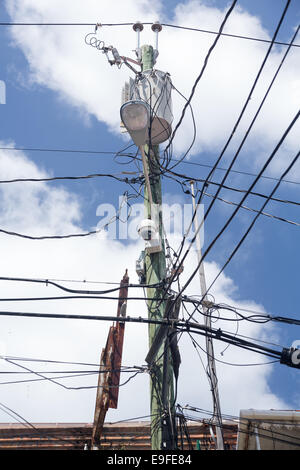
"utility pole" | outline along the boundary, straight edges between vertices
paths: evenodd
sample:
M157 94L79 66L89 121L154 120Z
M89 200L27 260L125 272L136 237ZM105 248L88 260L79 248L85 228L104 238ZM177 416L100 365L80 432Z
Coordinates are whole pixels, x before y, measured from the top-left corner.
M216 426L217 450L224 450L224 446L222 428L222 422L220 402L218 388L218 384L216 372L216 367L214 357L214 351L212 339L207 333L206 340L206 346L208 365L208 370L211 386L211 390L213 395L214 411L214 416L217 422ZM193 207L195 232L197 233L196 242L196 246L199 268L200 287L201 295L204 296L203 301L203 309L205 321L204 322L206 327L211 328L211 320L208 306L209 304L208 299L206 294L207 290L204 267L203 261L201 263L202 257L200 235L197 213L197 209L195 201L194 186L194 182L190 181L191 190Z
M157 352L155 361L151 369L150 378L151 442L152 450L171 449L176 448L175 427L174 399L173 382L173 370L171 359L168 336ZM159 161L159 145L145 145L143 150L147 158L146 164L147 166L145 174L149 173L150 185L145 184L145 210L147 218L153 218L155 210L159 209L158 218L158 229L162 244L162 251L155 253L145 253L146 284L151 285L161 283L166 277L166 268L165 249L163 240L162 217L161 209L162 197ZM163 287L147 287L147 297L155 300L148 300L148 315L150 319L160 319L164 318L166 309L166 301L162 301L158 300L163 297ZM142 71L152 70L154 65L154 51L152 46L148 45L144 45L141 49ZM152 346L158 329L156 325L149 325L149 348ZM151 200L152 202L155 207L151 207Z

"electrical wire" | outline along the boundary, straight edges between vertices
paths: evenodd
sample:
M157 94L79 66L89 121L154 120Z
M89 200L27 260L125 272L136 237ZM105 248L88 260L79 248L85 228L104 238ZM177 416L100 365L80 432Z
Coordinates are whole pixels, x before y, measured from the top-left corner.
M239 249L252 229L259 216L262 214L263 210L269 201L268 197L257 213L253 220L244 234L236 246L223 266L211 284L207 291L209 291L215 283L216 281L232 259ZM291 169L298 160L298 159L300 155L300 151L299 151L282 175L282 177L285 177L286 175ZM275 193L278 188L280 184L280 180L279 180L271 192L270 195L271 196Z
M206 179L189 176L182 174L171 172L173 174L185 180L185 182L182 182L170 176L168 178L172 179L181 185L185 185L188 182L194 181L195 182L200 182L205 183ZM270 201L298 206L300 206L300 202L292 200L273 197L269 199ZM247 193L247 190L245 189L233 187L234 186L223 185L221 189L229 190L233 192L243 193ZM268 196L262 193L255 191L249 191L249 195L258 197L266 199ZM209 185L217 186L221 186L221 183L216 182L210 180ZM191 194L190 189L184 189L185 194ZM279 177L273 180L279 182ZM287 180L281 180L281 183L285 181ZM255 174L257 175L252 175L257 177L259 175Z
M188 279L175 299L176 300L183 292L188 286L197 273L200 265L204 260L214 245L224 232L233 219L237 213L240 207L248 196L248 191L243 197L236 208L230 216L225 223L222 228L211 242L203 254L201 259L200 264L198 263L196 268ZM263 174L265 170L271 162L287 136L295 124L300 115L300 111L298 111L284 133L271 154L263 166L260 172L257 177L252 183L249 188L250 192L256 184L260 177L260 174ZM196 233L191 242L189 247L184 256L179 266L182 265L183 261L186 257L190 249L196 238L197 234ZM297 155L293 161L293 165L297 159ZM290 165L288 169L284 174L284 175L290 170ZM277 189L279 183L279 181L275 187ZM259 214L258 213L254 220L256 220ZM262 211L266 204L266 203L262 207ZM274 191L270 194L273 195Z
M135 154L123 154L119 152L111 151L102 151L66 149L60 149L52 148L54 149L40 148L26 148L4 147L0 147L0 150L27 151L51 152L55 153L59 152L66 153L91 154L107 154L114 155L120 157L120 156L129 158L133 161L140 161ZM190 161L184 160L181 156L180 160L173 157L169 160L182 164L196 166L207 168L213 168L213 165ZM240 170L231 169L231 173L234 173L246 176L257 176L257 174ZM183 177L189 180L206 181L203 179L196 179L194 175L193 177L174 173L175 175ZM260 178L277 181L277 178L269 175L261 175L263 176ZM300 181L288 180L283 180L282 182L286 183L299 185ZM225 172L229 169L217 166L216 170ZM91 177L92 179L93 175L83 175L83 179ZM133 172L124 172L119 173L122 174L133 174ZM211 180L210 184L220 184L212 181ZM125 163L116 162L119 164L125 164ZM138 170L141 174L141 170L139 167ZM81 179L80 175L77 179ZM178 89L175 90L180 93ZM229 187L223 186L227 189ZM129 163L126 161L126 165Z
M165 149L164 153L167 151L175 137L176 133L182 122L187 108L192 99L195 92L197 86L203 75L208 63L210 56L217 44L221 36L223 30L227 21L231 14L238 0L234 0L231 5L226 14L222 22L217 35L213 43L209 49L207 53L201 70L193 86L189 97L182 111L180 118L173 131L168 144Z
M103 173L103 174L97 173L99 174L95 174L76 176L59 176L39 178L18 178L7 180L0 180L0 184L6 184L23 182L46 182L61 181L68 180L72 181L90 179L96 178L105 177L111 178L117 181L127 183L133 184L140 183L145 178L140 176L137 178L132 178L130 179L117 177L121 173L115 174L107 174ZM129 174L127 171L126 174ZM133 174L131 171L130 174Z
M71 294L96 295L102 295L110 293L119 291L124 285L120 286L120 283L118 283L118 287L102 290L92 290L74 289L68 288L50 279L42 279L32 278L16 277L0 276L0 281L10 281L17 282L32 283L43 284L47 286L52 286L59 289ZM152 284L134 284L130 283L125 286L131 288L158 287L162 284L158 283Z
M245 210L256 213L260 213L258 214L263 216L268 217L274 220L276 220L290 224L296 226L300 227L300 223L286 219L282 217L271 214L255 209L242 205L240 207ZM234 202L230 201L224 199L219 197L215 197L215 195L204 192L204 196L206 196L210 198L216 198L216 199L229 205L238 206L238 204Z
M287 56L291 46L289 46L280 63L276 70L276 71L252 120L229 166L228 170L227 170L215 195L217 197L229 175L230 171L238 157L239 154L250 132L263 106ZM274 43L271 43L261 65L259 70L245 103L232 132L214 166L216 167L219 163L228 147L237 128L251 99L252 95L270 54ZM287 0L285 7L273 36L273 41L276 38L282 23L284 19L291 0ZM213 200L205 213L204 220L206 220L214 204L214 200ZM206 179L206 183L209 182L214 172L214 168L213 168ZM290 43L291 45L299 31L300 25L299 25ZM204 190L205 183L203 187Z
M196 350L197 350L197 347L207 355L211 357L213 359L218 362L229 366L240 367L246 367L259 366L270 365L275 363L279 363L281 361L277 360L272 361L257 363L233 363L226 361L221 360L215 357L215 354L214 356L210 356L208 352L203 348L200 345L196 340L191 333L188 333L191 339ZM201 357L199 353L199 357ZM202 363L202 358L201 361Z
M114 27L129 26L133 26L135 23L126 22L122 23L91 23L69 22L65 23L59 22L48 22L44 23L36 22L0 22L0 26L66 26L81 26L104 27ZM166 23L161 23L162 26L183 30L190 31L199 32L207 34L211 34L216 35L221 34L217 31L197 28ZM222 32L221 35L233 38L253 41L265 43L271 43L271 41L265 38L258 38L253 36L249 36L227 33ZM280 45L287 46L288 43L280 41L276 41L275 44ZM154 23L148 22L142 22L143 25L151 25ZM294 47L300 47L300 44L294 44Z
M139 160L136 156L136 154L124 154L119 152L113 151L101 151L89 150L63 149L51 148L53 149L45 148L28 148L6 147L0 147L0 150L17 151L33 151L59 153L63 153L92 154L103 154L114 155L119 158L120 156L129 158L133 161ZM173 157L169 160L182 164L202 167L207 168L213 168L213 165L190 161L185 160L181 158L179 160ZM231 173L234 173L246 176L257 176L257 174L240 170L231 169ZM300 185L300 181L288 180L283 180L284 184L285 183ZM277 180L277 178L269 175L262 175L261 178L271 180ZM216 170L225 172L229 169L217 166ZM187 180L195 179L195 176L192 177L186 176ZM198 179L198 181L206 181L204 180ZM212 184L219 184L217 183L209 182ZM121 172L122 174L126 174L126 172ZM178 89L175 90L180 93ZM183 98L186 100L188 98ZM117 162L119 164L123 163ZM126 165L129 163L127 161Z
M234 424L238 423L239 424L248 424L250 420L249 419L236 416L229 414L222 414L223 418L234 422ZM188 405L180 408L188 410L198 413L202 413L208 415L212 415L212 412L210 411ZM274 424L283 425L282 421L280 422L273 420L269 420L267 419L263 421L259 419L251 418L251 422L262 424ZM274 431L274 435L275 434L279 436L289 437L299 442L300 438L299 437L286 434L279 431ZM260 437L272 439L270 436L260 434ZM287 441L280 441L298 446L300 445L296 443L291 443ZM293 422L293 427L299 427L299 423ZM193 421L200 421L192 417L188 417ZM240 432L248 434L248 432L243 430L239 429ZM223 424L223 428L227 426L226 424ZM262 430L267 431L267 428ZM275 439L279 441L279 439Z
M196 28L171 24L161 23L162 26L178 29L190 31L199 32L208 34L212 34L216 35L220 33L210 30ZM221 35L227 37L242 39L260 42L266 43L270 43L273 41L266 39L241 35L239 35L227 33L222 32ZM277 41L273 43L279 45L289 46L289 43ZM300 47L300 44L293 44L294 47Z
M42 381L46 380L46 377L42 378L34 379L28 379L13 381L0 382L0 386L7 385L12 385L36 382ZM52 377L53 380L59 380L71 378L84 377L88 377L92 375L98 374L98 372L93 372L87 373L89 372L80 374L65 375L61 375Z
M57 442L62 442L70 444L70 441L63 438L51 436L39 429L26 419L18 413L10 408L6 405L1 402L0 403L1 410L7 414L12 417L18 422L23 425L27 428L30 428L38 434L38 435ZM75 439L75 444L80 444L80 442Z
M37 376L43 380L48 381L55 385L59 386L67 390L86 390L104 388L118 388L124 386L128 383L139 374L144 373L146 369L142 367L139 368L135 367L137 371L121 384L113 385L106 385L102 386L100 385L92 386L70 387L60 383L55 380L54 378L48 377L42 374L16 362L8 359L4 357L1 358L10 364L11 364L23 369Z
M276 38L288 8L290 4L290 0L287 0L285 7L273 36L272 42L265 56L252 86L249 94L244 104L241 112L227 141L209 174L203 184L197 207L201 201L205 187L207 186L217 166L222 158L230 143L250 101L255 88L269 56L274 42ZM290 50L291 45L287 50L273 77L260 105L245 134L243 139L228 168L215 194L215 196L205 213L202 224L206 220L212 208L217 196L218 196L236 160L245 141L248 136L253 125L254 124L263 105L285 60ZM299 26L292 39L290 44L292 44L299 30ZM193 221L197 213L194 213L192 220ZM185 241L183 238L181 250ZM258 182L258 175L254 181ZM254 186L254 185L250 187L250 192ZM193 241L194 240L197 234L195 234ZM185 253L187 254L189 250Z
M215 309L223 309L231 311L235 313L239 318L235 318L221 317L219 313L217 317L213 316L210 312L209 316L213 319L227 321L231 322L248 321L253 323L262 324L268 323L271 321L275 321L300 326L300 320L293 318L279 316L275 316L259 313L250 316L246 316L240 313L239 310L247 311L248 310L232 307L225 304L216 304L212 306ZM195 311L198 311L201 315L206 316L208 315L204 311L200 311L199 306L201 303L201 301L196 301L198 302L193 304L195 308L193 313L189 314L188 323L194 316ZM277 345L273 343L268 343L270 344Z
M134 146L134 144L131 144L122 150L118 151L104 151L94 150L80 149L82 150L74 149L49 148L23 147L10 147L8 146L4 147L0 147L0 150L15 151L21 151L26 152L24 151L40 152L63 153L68 153L87 154L94 155L92 154L101 155L114 155L115 157L119 156L132 157L134 156L131 154L123 153L128 149Z
M88 296L64 296L36 297L14 298L0 298L0 302L11 302L38 301L61 300L76 300L80 299L107 300L136 300L145 301L152 300L150 301L160 300L160 298L128 297L124 297L102 296L95 296L92 295Z
M285 138L299 117L299 112L298 112L282 137L264 166L242 199L239 205L218 234L209 246L202 258L201 263L217 240L222 234L238 211L240 206L244 201L249 193L253 188L258 180L274 157L274 156L281 145L284 142ZM244 105L232 132L223 149L214 166L205 181L199 199L201 201L204 190L214 172L214 168L218 165L234 134L236 129L239 124L251 98L253 92L271 51L273 43L272 42L266 54ZM240 145L238 150L233 158L229 167L215 195L218 196L223 184L224 184L232 166L237 158L242 146L250 131L267 96L281 67L281 64L276 72L266 93ZM291 1L288 0L286 4L272 39L274 42ZM187 249L176 270L173 277L174 277L182 265L184 260L189 252L192 245L196 239L197 233L196 233L191 241L188 249ZM215 200L213 200L205 213L203 221L204 222L209 214ZM185 285L184 290L188 285L196 274L199 268L197 265L197 269L193 273ZM172 282L172 279L171 279L165 291L166 293ZM180 250L182 250L185 239L184 237ZM193 221L196 214L194 212L192 220ZM295 35L294 36L291 42L293 42Z

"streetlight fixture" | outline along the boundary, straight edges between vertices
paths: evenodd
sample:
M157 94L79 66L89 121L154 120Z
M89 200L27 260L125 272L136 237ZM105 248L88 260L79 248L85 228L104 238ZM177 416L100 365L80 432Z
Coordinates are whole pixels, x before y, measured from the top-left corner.
M149 130L150 124L150 110L149 106L145 101L139 100L132 100L124 103L121 107L120 111L121 119L125 127L129 133L132 139L137 146L140 147L145 144L148 139Z
M121 107L120 111L121 119L125 127L126 128L135 144L140 150L142 157L145 177L148 193L148 197L150 204L150 215L152 209L153 201L151 188L148 171L148 167L144 150L144 146L148 139L150 123L150 107L145 101L139 100L131 100L124 103Z

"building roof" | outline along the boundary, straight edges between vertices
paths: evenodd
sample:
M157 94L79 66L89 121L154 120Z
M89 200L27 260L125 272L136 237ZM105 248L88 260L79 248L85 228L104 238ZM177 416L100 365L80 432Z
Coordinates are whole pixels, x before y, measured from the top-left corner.
M238 438L237 446L238 450L300 450L300 411L296 410L241 410L240 414Z

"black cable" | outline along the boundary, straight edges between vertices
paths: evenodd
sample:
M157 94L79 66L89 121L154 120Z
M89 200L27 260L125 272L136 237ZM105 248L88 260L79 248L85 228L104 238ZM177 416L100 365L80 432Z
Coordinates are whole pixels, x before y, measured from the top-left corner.
M28 379L13 381L0 382L0 386L5 385L14 385L22 383L22 384L27 383L37 382L46 380L46 376L45 378L33 379ZM68 375L61 375L53 377L51 379L58 380L70 378L85 377L90 376L96 374L98 374L98 372L92 372L88 373L87 371L87 373Z
M179 162L183 164L203 167L206 168L214 168L214 165L195 162L185 160L181 160L173 158L171 158L171 161ZM231 169L230 172L245 176L249 176L254 177L258 174L239 170ZM207 180L203 179L200 179L194 176L196 175L191 176L181 175L172 171L169 173L173 173L177 176L183 177L187 180L193 180L203 182ZM260 178L277 182L278 178L268 175L264 175ZM288 180L284 179L286 180L281 181L285 183L300 185L300 181ZM226 172L228 171L228 168L225 168L218 166L214 169L216 170ZM210 181L210 184L221 184L214 182ZM229 189L225 185L224 188Z
M24 148L4 147L0 147L0 150L23 151L37 151L42 152L65 153L90 154L106 154L118 156L122 156L130 158L133 160L139 160L136 156L136 154L124 154L119 152L113 151L100 151L90 150L62 149L52 148L54 149L42 148ZM207 168L213 168L213 165L190 161L179 159L173 157L169 160L176 162L188 165L192 165ZM241 174L247 176L257 176L256 174L240 170L231 169L231 173ZM287 180L283 180L283 182L293 184L299 185L300 181ZM277 180L277 178L263 174L262 179ZM222 171L226 171L229 169L221 167L217 167L216 170ZM193 177L186 176L186 179L196 179ZM204 180L197 180L200 181L206 181ZM120 162L117 163L120 164ZM126 174L126 172L123 173Z
M105 229L107 224L104 227L99 229L87 232L70 234L60 235L35 236L33 236L16 232L2 229L0 229L0 233L25 239L34 240L55 240L62 239L79 238L86 237L97 234L104 230Z
M214 173L215 169L219 163L228 147L242 118L252 96L254 90L268 58L271 52L271 50L289 6L291 0L287 0L285 7L272 39L272 43L270 45L261 65L258 73L255 79L249 94L245 102L241 112L234 126L233 130L208 176L207 177L203 185L199 200L201 201L205 187L206 187ZM259 107L246 132L244 137L227 170L215 194L215 196L204 215L204 222L207 218L212 208L217 196L218 196L232 168L247 137L269 93L285 59L290 49L291 45L287 50L269 86ZM290 44L292 44L299 30L299 26L292 39ZM193 221L196 215L194 212L192 220ZM178 270L182 264L182 260L177 269ZM258 177L256 177L255 182L258 181ZM250 189L250 191L254 186L254 184ZM187 255L189 250L187 250L186 255Z
M183 187L188 182L200 182L205 183L205 179L189 176L182 174L171 172L171 173L180 178L182 178L187 181L183 182L171 176L166 176L170 179L172 179ZM249 191L245 189L233 187L227 185L223 185L222 188L228 190L235 192L242 193L247 193L252 196L255 196L260 198L267 199L269 196L259 192L255 191ZM277 202L279 203L291 205L300 206L300 202L292 200L287 199L283 199L275 197L271 197L269 200L273 202ZM229 201L225 201L221 198L217 197L214 195L207 193L202 192L204 196L204 194L210 197L214 197L215 199L230 203ZM209 184L210 185L221 187L221 183L218 183L214 181L210 181ZM184 194L191 194L190 189L184 189ZM279 181L279 178L274 178L274 181ZM285 181L287 180L281 180L281 183ZM196 193L195 198L198 197ZM258 176L257 174L253 176Z
M21 424L34 430L38 435L57 442L62 442L70 444L70 441L63 438L62 438L51 436L39 429L31 423L18 413L7 406L0 402L0 406L2 410L3 411L8 414ZM75 444L81 444L79 440L75 439Z
M256 215L246 231L243 236L238 243L221 269L218 274L213 281L210 286L207 290L207 292L210 290L218 278L227 266L241 246L246 238L253 227L258 218L269 201L268 197L265 202L262 206L261 208ZM300 151L299 151L283 174L282 175L283 179L285 177L294 165L297 162L300 155ZM275 193L278 188L280 184L280 180L279 180L273 189L270 194L270 197Z
M107 155L124 156L133 157L133 154L123 154L127 149L134 146L134 144L131 144L124 149L119 151L102 151L82 149L83 150L73 149L50 148L48 148L16 147L0 147L0 150L17 151L35 151L41 152L64 153L71 153L86 154Z
M10 364L12 364L29 372L37 376L43 380L48 381L67 390L86 390L103 388L117 388L121 387L125 385L139 374L145 372L145 368L138 368L138 370L124 382L122 384L112 385L106 385L100 386L102 385L91 386L73 387L69 387L56 381L54 378L48 377L23 365L19 364L18 363L11 360L3 357L4 360Z
M252 183L249 188L247 192L243 197L236 208L227 220L219 232L209 245L203 254L200 263L198 263L196 268L185 284L177 295L176 300L188 286L198 271L200 264L202 264L204 260L214 245L221 236L233 219L237 213L240 207L248 196L248 192L251 191L256 184L260 177L260 174L263 174L265 170L271 162L287 136L299 117L300 115L300 111L298 111L279 141L275 148L263 166L256 179ZM190 248L194 242L196 238L197 234L196 233L192 240L189 248L186 252L179 266L181 266L188 253Z
M218 308L232 311L236 313L243 319L257 323L266 323L270 321L275 321L279 322L293 325L300 326L300 320L293 318L278 316L267 315L262 313L256 313L255 311L256 314L249 317L243 315L238 311L240 310L249 311L245 309L241 309L233 307L220 304L216 307ZM227 318L222 318L225 319Z
M147 318L135 317L119 317L107 316L85 315L63 314L46 314L27 312L12 312L0 311L0 316L30 317L35 318L75 319L80 320L113 321L153 324L166 324L176 328L177 331L188 331L205 336L209 334L212 339L216 339L225 342L277 359L281 357L281 352L273 349L267 348L262 346L231 335L226 333L220 329L209 328L195 323L164 319L160 320L155 320ZM2 358L7 360L7 356Z
M104 290L93 290L71 289L64 286L52 280L48 279L40 279L16 277L10 277L0 276L0 281L26 282L31 283L44 284L47 286L52 286L71 294L101 295L119 291L121 287L119 282L118 287ZM130 283L125 287L131 288L158 287L161 285L156 283L151 285L145 284L135 284ZM69 282L68 280L64 282ZM124 287L124 285L121 286Z
M220 33L210 30L195 28L171 24L161 23L163 27L164 26L173 28L178 29L191 31L200 32L208 34L212 34L216 35ZM222 31L221 35L229 37L254 41L266 43L271 43L271 40L253 37L241 35L237 35L228 33L223 33ZM288 46L289 44L290 43L275 41L274 44ZM300 47L300 44L293 44L294 47Z
M211 314L209 316L213 319L233 322L237 322L245 320L254 323L260 324L269 323L270 321L274 321L288 324L293 325L300 326L300 320L293 318L286 317L280 316L275 316L269 315L259 312L254 311L254 315L248 316L243 315L238 311L240 310L248 312L253 313L253 311L237 307L233 307L225 304L214 304L212 307L215 309L222 309L232 311L241 318L232 318L222 317L219 315L216 317ZM206 316L205 312L200 311L199 306L202 301L198 301L193 303L195 308L193 313L189 315L188 322L193 318L195 312L198 311L201 315ZM280 346L279 345L272 343L268 343L273 345Z
M171 144L179 127L180 126L185 115L186 110L193 97L197 86L204 73L209 59L212 52L216 46L221 36L221 34L229 17L233 10L238 0L233 0L233 1L224 18L219 29L217 36L212 45L209 49L204 61L201 71L196 80L193 86L189 97L182 111L181 116L173 131L168 144L164 151L165 152L167 151Z
M53 22L42 23L26 22L0 22L0 26L76 26L109 27L132 26L136 23L129 23L131 22L123 23L89 23L69 22L65 23ZM162 26L178 29L203 33L216 35L220 34L219 32L211 30L196 28L165 23L161 23ZM247 36L227 33L221 33L222 36L225 36L233 38L253 41L265 43L270 43L271 41L267 39L259 38L251 36ZM277 41L276 40L275 44L285 46L289 43ZM151 25L154 23L146 22L142 22L143 25ZM300 47L300 44L294 44L294 47Z
M134 184L139 183L145 178L141 177L128 179L129 178L121 178L113 174L106 174L94 174L75 176L57 176L53 177L35 178L16 178L8 180L0 180L0 184L6 184L24 182L48 182L68 180L72 181L79 180L91 179L95 178L106 177L111 178L117 181L127 183Z
M176 166L183 162L188 154L192 148L195 142L197 134L197 131L195 118L192 106L189 100L172 84L173 89L183 98L188 105L190 109L192 119L193 129L193 136L192 141L188 148L185 152L176 162L172 167L172 169ZM173 158L169 158L169 164ZM165 168L162 164L161 166Z
M287 436L286 434L273 431L274 434L281 435L285 437L290 437L296 440L290 441L276 437L273 438L273 437L267 434L263 434L259 428L257 431L260 438L272 440L281 444L285 444L297 447L300 447L300 446L299 442L296 442L297 437L293 436ZM227 430L232 428L232 425L220 424L222 425L214 423L215 426L220 427L224 430L228 429ZM248 436L254 434L254 431L245 430L239 429L239 433L244 434ZM186 416L189 420L199 422L199 420L197 419L192 419L194 418L190 416ZM210 424L210 421L204 420L200 420L204 424ZM264 431L268 432L269 430L263 428Z
M152 300L150 301L160 300L160 298L156 298L132 297L124 297L102 296L95 296L92 295L88 296L64 296L36 297L14 298L0 298L0 302L11 302L38 301L61 300L90 299L97 300L136 300L145 301Z
M0 360L3 357L17 361L30 362L37 362L46 363L57 364L70 365L74 365L91 366L100 367L100 363L88 363L80 362L62 361L45 359L35 358L30 358L15 356L0 356Z
M249 418L240 418L242 417L222 413L222 417L229 420L233 421L236 426L236 423L241 424L249 424ZM258 418L256 419L254 418L250 421L259 424L271 424L275 425L277 424L282 425L285 423L274 420L269 419L262 420ZM208 415L212 415L213 412L199 408L187 405L184 407L182 407L182 410L185 409L198 413L202 413ZM274 434L281 436L293 438L296 441L300 441L300 438L296 436L288 435L279 431L274 431ZM225 428L231 428L233 424L223 424L222 426ZM260 437L272 439L270 436L259 434ZM189 416L190 420L198 422L199 420L193 417ZM299 424L293 421L293 426L297 427ZM248 434L248 431L238 430L242 433ZM292 445L299 446L298 442ZM283 441L289 444L291 442ZM267 430L263 428L264 431L268 431Z
M273 36L272 41L265 56L252 86L249 94L245 102L241 112L235 124L232 132L215 163L214 167L210 172L206 179L206 183L209 182L214 172L215 167L219 164L232 139L250 101L255 88L271 52L273 45L286 14L291 1L292 0L287 0L285 7ZM257 110L232 160L221 182L221 184L217 190L215 196L218 196L236 160L263 106L275 81L282 66L290 50L290 46L287 50L279 65ZM205 213L204 220L206 220L214 204L214 200L213 200ZM291 41L292 44L299 30L300 26L299 25Z
M223 332L221 329L217 330L209 329L205 332L198 329L191 329L197 327L188 327L187 331L206 337L208 333L211 338L217 340L234 345L243 349L276 359L280 359L281 355L281 352L267 348L261 346L254 343L237 338L232 335Z
M214 356L210 356L210 354L203 348L202 348L189 331L188 333L192 340L195 344L195 348L196 350L196 346L204 352L207 355L213 359L218 362L229 366L240 367L247 367L258 366L269 365L280 362L279 359L277 360L259 363L233 363L226 361L221 360L217 358Z
M259 210L255 209L242 205L240 207L245 210L256 213L260 213L258 214L269 218L290 224L296 226L300 226L300 223L286 219L282 217L272 214L264 212L260 212ZM214 198L229 205L238 206L238 203L237 203L223 199L224 198L216 197L215 195L204 192L204 196L211 198ZM268 201L270 200L269 198Z

